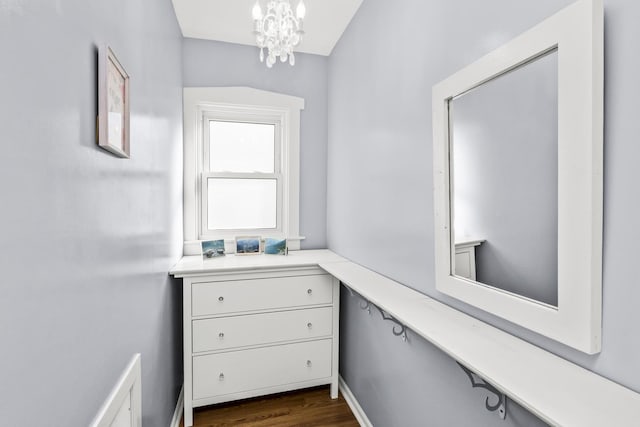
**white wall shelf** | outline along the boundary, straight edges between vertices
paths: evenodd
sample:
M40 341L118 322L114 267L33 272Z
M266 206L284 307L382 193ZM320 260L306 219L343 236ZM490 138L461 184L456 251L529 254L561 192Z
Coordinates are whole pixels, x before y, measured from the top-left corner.
M433 344L544 421L555 426L601 427L606 425L615 426L627 426L636 425L640 419L640 394L618 384L509 334L352 262L321 263L320 267L395 318L415 333Z

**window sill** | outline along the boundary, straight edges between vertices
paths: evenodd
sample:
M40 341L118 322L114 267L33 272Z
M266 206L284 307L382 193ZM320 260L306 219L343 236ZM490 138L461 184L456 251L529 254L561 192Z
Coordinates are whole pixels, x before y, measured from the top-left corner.
M183 256L201 255L201 240L193 240L191 241L185 241L183 247ZM306 238L303 236L294 236L292 237L286 237L289 250L300 250L300 242ZM225 238L225 253L230 254L235 253L235 239ZM280 236L276 234L268 235L261 236L262 240L267 237L281 238L285 238L284 236ZM209 240L215 240L214 238Z

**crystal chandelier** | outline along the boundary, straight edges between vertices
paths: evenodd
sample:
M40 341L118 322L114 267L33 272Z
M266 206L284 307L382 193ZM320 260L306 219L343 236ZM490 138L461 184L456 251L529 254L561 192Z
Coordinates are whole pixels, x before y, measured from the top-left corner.
M268 0L266 11L263 15L259 0L257 1L252 11L257 44L260 49L259 57L261 62L266 62L267 67L271 68L279 57L282 63L288 60L292 67L295 63L295 57L292 49L300 43L303 33L303 21L306 11L304 3L300 0L297 6L295 16L292 10L289 0ZM264 51L265 47L267 51L266 59Z

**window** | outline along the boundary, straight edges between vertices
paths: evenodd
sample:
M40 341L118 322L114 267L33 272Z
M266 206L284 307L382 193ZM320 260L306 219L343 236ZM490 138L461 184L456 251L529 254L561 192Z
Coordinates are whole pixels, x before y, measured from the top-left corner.
M202 226L200 234L203 238L216 235L225 230L245 230L270 232L281 231L279 224L281 217L281 192L282 176L280 167L281 125L277 120L266 117L249 122L223 121L207 112L204 116L204 169L202 175Z
M247 88L184 88L185 145L184 192L185 254L199 252L197 241L222 238L232 240L236 235L253 235L284 237L290 240L290 248L299 249L299 139L300 111L304 105L304 99Z

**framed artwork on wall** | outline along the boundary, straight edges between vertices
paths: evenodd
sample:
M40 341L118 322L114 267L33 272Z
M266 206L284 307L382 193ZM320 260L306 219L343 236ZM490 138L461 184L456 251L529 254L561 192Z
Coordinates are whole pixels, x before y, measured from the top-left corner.
M129 138L130 132L129 80L128 75L110 47L105 46L99 51L98 72L98 136L98 145L108 151L120 157L129 158L130 154Z

